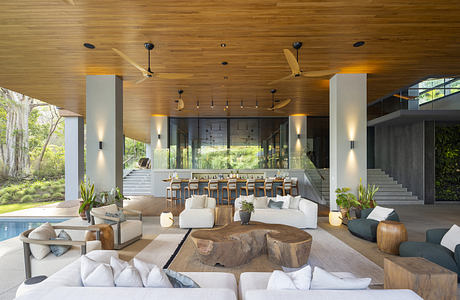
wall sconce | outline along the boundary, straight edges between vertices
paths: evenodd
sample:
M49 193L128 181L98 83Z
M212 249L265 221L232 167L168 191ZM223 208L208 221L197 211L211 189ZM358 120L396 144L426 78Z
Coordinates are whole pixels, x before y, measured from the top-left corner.
M354 149L355 145L355 141L354 140L350 140L350 149Z
M101 141L99 141L99 150L102 150L103 148L103 142Z
M297 134L297 139L300 139L301 135L299 134Z
M161 139L161 134L158 134L157 138L158 136L158 139Z

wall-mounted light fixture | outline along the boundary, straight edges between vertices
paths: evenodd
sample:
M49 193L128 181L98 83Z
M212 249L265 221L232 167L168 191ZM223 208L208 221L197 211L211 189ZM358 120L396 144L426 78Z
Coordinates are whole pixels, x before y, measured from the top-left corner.
M161 139L161 134L158 134L157 138L158 136L158 139Z
M354 140L350 140L350 149L354 149L355 145L355 141Z
M300 139L301 135L299 134L297 134L297 139Z
M103 148L103 142L101 141L99 141L99 150L102 150Z

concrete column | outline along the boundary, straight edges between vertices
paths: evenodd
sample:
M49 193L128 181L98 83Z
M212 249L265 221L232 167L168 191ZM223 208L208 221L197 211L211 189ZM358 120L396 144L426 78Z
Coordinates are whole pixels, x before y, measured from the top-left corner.
M364 185L367 185L367 78L367 74L336 74L330 81L330 206L331 210L337 209L335 190L338 188L347 187L351 188L351 192L357 194L357 189L361 177ZM354 148L351 150L351 141L354 141Z
M84 122L82 117L76 116L65 117L65 200L76 200L80 198L80 189L79 187L80 183L84 178Z
M152 155L151 144L147 143L145 143L145 157L151 159L152 159Z
M164 195L165 188L162 183L156 179L155 174L155 170L162 169L168 169L169 163L168 140L169 136L168 131L168 116L151 116L151 128L150 132L151 138L151 158L152 156L151 165L151 179L152 195Z
M110 191L113 187L123 188L122 182L123 164L123 92L122 79L114 75L88 75L86 81L86 91L87 157L87 174L90 180L95 183L95 187L98 192L103 191ZM99 149L100 142L102 142L102 149Z
M303 159L306 154L307 140L307 117L302 115L297 115L293 116L289 116L289 169L302 169L303 167L302 163Z

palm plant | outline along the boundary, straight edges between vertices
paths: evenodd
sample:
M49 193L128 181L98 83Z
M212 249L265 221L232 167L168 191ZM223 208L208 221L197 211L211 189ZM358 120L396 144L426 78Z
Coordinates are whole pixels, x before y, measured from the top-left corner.
M359 206L356 206L361 209L365 209L375 207L376 205L374 198L376 193L379 189L380 188L374 185L367 185L367 188L364 187L362 183L362 178L360 178L360 183L358 187L358 198Z
M96 200L96 195L94 191L94 184L90 183L90 182L86 177L80 184L80 192L82 201L79 210L80 215L83 211L90 210L93 208Z

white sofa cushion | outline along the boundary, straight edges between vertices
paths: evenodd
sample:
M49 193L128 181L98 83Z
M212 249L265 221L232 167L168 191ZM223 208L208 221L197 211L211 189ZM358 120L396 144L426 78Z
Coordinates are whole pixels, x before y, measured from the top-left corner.
M214 208L205 208L203 209L186 209L181 212L179 216L179 224L180 228L212 228L214 225L214 218L215 212Z
M441 245L447 248L453 252L455 252L456 245L460 244L460 227L455 224L454 224L449 230L443 237L441 240L440 245Z
M207 204L207 196L205 195L192 195L191 200L191 209L200 209L205 208L205 207Z
M111 266L108 264L95 261L91 259L86 256L82 256L80 262L81 260L81 279L85 287L114 287L114 279Z
M291 198L291 196L290 195L282 196L278 194L277 196L276 194L276 199L275 201L279 202L279 201L283 202L282 210L283 209L288 209L290 204Z
M111 257L110 264L112 268L115 286L120 287L143 287L143 282L138 270L132 266L127 262L119 259L115 257Z
M296 287L294 283L290 277L287 274L282 271L278 270L274 270L271 275L267 285L267 290L273 290L296 289Z
M372 219L380 222L386 220L389 215L395 210L391 208L380 207L382 206L376 206L367 217L367 219Z
M253 204L255 209L262 209L267 208L268 202L268 198L264 196L262 197L254 197Z
M126 242L132 239L137 236L142 235L142 221L138 220L127 220L124 222L120 223L121 233L121 241L118 241L121 244ZM115 242L116 240L117 242L118 232L117 224L112 225L112 229L113 227Z
M159 288L173 288L167 276L157 265L148 263L138 259L134 257L133 262L134 267L138 270L140 275L142 279L143 285L146 287Z
M292 209L299 209L300 199L301 201L301 196L298 196L294 197L290 196L291 198L289 204L289 208Z
M49 240L52 238L56 238L56 234L55 231L50 223L44 223L30 232L28 236L30 239L45 240ZM50 248L48 245L30 244L30 249L33 257L39 260L47 256L50 252Z
M298 210L286 209L275 209L268 208L264 209L255 209L255 211L251 216L251 220L261 222L272 224L283 224L300 228L306 228L306 223L305 216L302 212ZM239 213L236 212L234 216L234 221L240 221Z
M371 278L342 278L326 271L319 267L315 267L313 273L311 283L311 290L350 290L367 289L371 281Z

